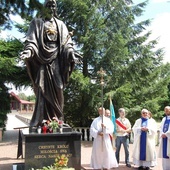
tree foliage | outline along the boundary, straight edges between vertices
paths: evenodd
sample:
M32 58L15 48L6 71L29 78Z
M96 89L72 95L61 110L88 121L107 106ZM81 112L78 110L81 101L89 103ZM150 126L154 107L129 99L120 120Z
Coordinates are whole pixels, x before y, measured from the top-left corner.
M71 77L70 82L64 91L65 97L65 105L64 109L66 121L74 126L89 126L93 117L97 116L97 108L102 105L101 92L100 77L97 73L101 67L106 71L104 91L104 107L109 108L109 98L111 95L116 113L119 107L123 107L127 110L128 116L132 122L140 116L140 112L142 108L146 108L152 112L155 118L160 119L163 114L163 107L169 104L170 94L169 69L168 71L169 64L162 64L163 50L155 48L159 40L150 40L151 32L146 30L150 23L150 19L136 23L136 18L142 16L148 1L135 5L130 1L118 0L120 1L106 0L57 0L58 9L58 17L66 23L70 31L74 30L74 34L73 38L75 45L77 51L83 55L83 63L77 66ZM13 53L8 54L9 50L0 45L0 50L4 51L0 58L0 66L6 70L5 73L0 72L3 81L13 82L16 86L30 84L29 80L25 67L20 67L16 65L17 57L17 53L22 46L19 42L15 42L17 47L12 49ZM21 32L25 32L34 10L42 9L42 5L37 0L33 3L29 0L27 6L24 2L19 4L19 9L13 8L14 11L24 17L26 21L24 25L16 25ZM8 0L11 5L4 14L9 14L9 9L21 0ZM9 71L2 63L11 64L12 66ZM10 4L1 3L4 11L6 6ZM9 22L1 20L3 25ZM22 14L24 8L26 14ZM9 43L12 43L17 40L13 40Z
M13 21L11 19L10 15L19 15L23 18L26 19L30 19L33 15L35 10L42 10L43 6L39 1L39 0L6 0L0 0L0 5L1 3L0 10L0 26L3 26L5 28L11 29Z
M25 69L16 64L18 64L19 61L18 58L18 52L22 49L23 45L19 41L15 39L11 40L12 39L4 40L1 39L0 42L0 115L1 119L0 123L0 127L5 127L5 122L7 117L7 113L9 113L10 109L10 97L8 91L9 90L6 85L6 83L13 83L17 86L26 85L26 81L22 80L22 76L24 75L25 77Z
M105 1L101 0L97 1L82 0L76 1L62 0L58 2L59 9L58 11L59 17L63 19L68 25L70 30L74 30L75 34L74 39L75 43L80 51L83 55L83 64L81 68L83 75L91 80L100 79L96 72L102 67L103 67L107 75L105 78L106 85L104 89L104 97L105 105L108 109L109 102L108 101L109 96L112 96L113 101L116 111L121 107L125 107L128 113L128 116L132 122L138 117L140 116L140 112L142 108L146 108L153 112L155 117L159 118L162 113L161 111L162 107L160 103L162 96L167 95L167 86L161 86L165 88L158 92L157 87L161 87L158 80L159 75L161 71L163 53L162 49L155 50L155 47L158 42L155 40L149 40L150 32L146 32L146 28L150 24L150 20L148 20L137 23L136 22L135 18L141 16L147 3L146 1L137 5L130 4L122 0L118 1ZM74 111L78 118L80 113L84 115L84 120L88 119L87 112L91 117L96 115L96 108L101 104L99 80L93 85L89 85L87 89L90 93L79 94L85 100L79 100L80 104L77 107L81 111ZM88 99L93 99L93 96L97 96L93 107L86 110L81 105L88 106L87 103L92 101ZM72 90L75 86L72 83Z
M0 81L0 96L4 96L2 97L0 97L0 128L5 128L5 126L7 118L7 113L9 113L10 109L10 98L7 87L3 84L4 83Z
M1 39L0 42L0 78L2 82L8 83L12 82L17 87L26 86L30 84L29 78L27 74L26 69L21 63L21 61L19 58L19 52L22 50L23 46L22 42L16 39L9 39L5 40Z

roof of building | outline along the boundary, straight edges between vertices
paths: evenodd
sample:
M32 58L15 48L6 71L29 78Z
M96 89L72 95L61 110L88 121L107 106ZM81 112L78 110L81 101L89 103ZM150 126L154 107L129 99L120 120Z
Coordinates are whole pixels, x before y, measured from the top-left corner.
M19 96L18 96L13 92L11 92L10 95L16 99L19 103L24 104L34 104L36 103L32 102L20 99Z

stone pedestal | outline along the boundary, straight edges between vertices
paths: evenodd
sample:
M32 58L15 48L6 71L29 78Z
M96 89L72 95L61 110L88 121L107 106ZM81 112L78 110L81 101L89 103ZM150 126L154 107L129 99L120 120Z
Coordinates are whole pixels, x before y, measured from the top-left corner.
M57 133L37 134L38 133L29 134L23 133L23 134L25 138L25 170L29 170L32 168L36 169L41 168L43 168L43 166L49 166L54 164L55 160L58 156L61 157L61 155L68 158L68 167L71 168L75 168L75 170L80 170L81 168L81 133L77 132L67 132L63 133Z

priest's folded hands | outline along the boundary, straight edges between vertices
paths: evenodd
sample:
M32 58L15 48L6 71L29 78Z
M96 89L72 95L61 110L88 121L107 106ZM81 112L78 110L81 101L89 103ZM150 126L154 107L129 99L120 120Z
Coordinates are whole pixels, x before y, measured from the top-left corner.
M102 122L101 126L102 128L106 128L106 127Z
M98 133L99 136L103 136L104 133L100 131Z
M161 136L163 138L167 138L166 134L163 133Z
M141 127L141 130L147 132L148 130L149 129L145 127Z

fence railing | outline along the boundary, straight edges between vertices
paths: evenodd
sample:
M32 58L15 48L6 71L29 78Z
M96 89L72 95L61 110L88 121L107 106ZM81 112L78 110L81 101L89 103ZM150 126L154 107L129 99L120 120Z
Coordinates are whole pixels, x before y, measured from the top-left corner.
M73 130L76 131L83 133L82 134L82 141L93 141L93 139L90 135L90 128L88 127L74 127ZM160 132L158 129L157 134L155 140L156 146L160 145L159 144ZM130 143L133 143L134 137L133 132L131 132L129 136L129 139Z
M82 133L82 135L81 140L84 141L93 141L93 139L90 135L90 128L88 127L75 127L74 126L73 131L77 131ZM16 117L28 125L29 125L30 121L31 120L22 116L16 115ZM156 145L160 144L159 143L159 137L160 133L158 129L157 133L155 141L156 139ZM131 142L132 144L134 139L133 137L133 133L131 133L129 137L130 144Z
M90 128L88 127L75 127L74 126L73 131L77 131L82 133L82 138L81 136L82 141L92 141L93 139L90 135Z

